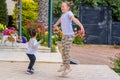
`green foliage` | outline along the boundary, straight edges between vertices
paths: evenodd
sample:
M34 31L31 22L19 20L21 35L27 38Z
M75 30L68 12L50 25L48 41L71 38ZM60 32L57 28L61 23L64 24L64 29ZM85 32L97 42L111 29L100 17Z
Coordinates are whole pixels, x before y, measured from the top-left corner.
M32 0L22 0L22 5L23 3L22 10L22 18L23 26L26 25L27 22L32 21L36 21L38 17L38 3L37 3Z
M53 0L53 13L54 17L60 17L61 13L62 14L61 10L61 6L62 0Z
M76 36L73 42L75 44L81 45L85 43L83 41L84 39L82 37L78 36Z
M30 38L29 34L28 36L28 31L25 25L24 27L23 25L22 30L22 35L26 37L28 41Z
M6 28L6 26L0 23L0 32L3 32Z
M52 43L55 45L57 45L57 41L59 41L59 36L57 35L53 35L52 38Z
M48 32L46 31L44 36L40 37L44 40L43 41L41 44L43 46L48 46Z
M36 21L38 17L38 4L32 0L22 0L22 5L23 3L22 10L22 35L25 36L29 41L30 35L29 37L27 26L26 27L27 22Z
M32 1L38 2L40 0L34 0Z
M3 25L8 25L8 16L7 7L6 0L0 0L0 23L5 24Z
M28 34L26 23L27 25L27 22L36 21L38 17L38 3L33 1L34 0L22 0L22 35L25 36L28 40L30 38ZM19 2L17 2L14 9L13 20L15 21L13 21L15 26L17 26L18 25L19 17L18 18L19 12Z
M52 45L51 52L56 52L56 45Z
M120 0L57 0L53 0L53 14L55 17L59 17L61 14L60 10L62 9L60 9L61 3L63 1L72 1L72 8L73 12L76 17L78 16L78 5L80 4L84 6L91 6L95 7L100 6L105 6L110 7L112 11L112 15L113 21L120 21Z
M111 59L114 66L112 69L116 72L120 73L120 53L116 54L114 58L110 58L110 61Z
M17 28L19 20L19 13L20 15L19 6L19 2L16 2L14 9L14 11L12 12L14 12L12 16L13 16L13 25L17 27L15 28Z

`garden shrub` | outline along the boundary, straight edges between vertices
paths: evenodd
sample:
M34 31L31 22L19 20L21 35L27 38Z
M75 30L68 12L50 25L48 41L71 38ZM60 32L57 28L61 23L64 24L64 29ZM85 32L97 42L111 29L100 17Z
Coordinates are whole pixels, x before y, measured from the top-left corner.
M4 25L8 25L8 14L7 7L6 0L0 0L0 23Z
M6 29L6 25L4 25L0 23L0 32L2 32Z
M115 55L115 58L111 58L112 62L114 66L113 68L112 68L115 72L120 73L120 53L119 53Z

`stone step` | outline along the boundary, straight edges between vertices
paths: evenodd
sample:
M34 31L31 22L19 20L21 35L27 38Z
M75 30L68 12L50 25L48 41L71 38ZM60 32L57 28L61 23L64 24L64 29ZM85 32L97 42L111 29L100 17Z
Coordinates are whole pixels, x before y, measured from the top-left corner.
M0 48L0 51L4 51L7 52L5 51L10 52L12 51L17 52L26 52L26 48ZM42 53L40 52L45 53L50 53L51 52L50 49L38 49L38 52Z
M27 48L27 43L25 44L18 44L18 46L11 46L9 42L5 47L5 45L1 45L0 47L0 51L9 51L7 52L12 51L17 52L15 51L21 52L25 52ZM44 53L50 53L51 52L50 48L42 46L39 46L38 48L38 52L44 52L42 53L46 52Z
M11 45L7 44L7 46L0 46L0 61L29 61L28 57L26 55L27 44L19 44L18 47L13 46L13 48ZM56 47L57 51L56 53L51 53L50 48L41 46L39 46L38 49L38 53L36 55L38 63L39 62L62 62L61 55L58 50L58 47L57 49Z
M0 61L24 61L22 62L27 61L29 61L28 56L27 58L26 52L22 52L16 51L18 52L13 51L9 52L5 51L7 52L3 51L0 51ZM38 52L36 55L36 61L39 62L56 62L54 63L58 62L62 62L61 55L60 53L47 53L43 52L45 53Z

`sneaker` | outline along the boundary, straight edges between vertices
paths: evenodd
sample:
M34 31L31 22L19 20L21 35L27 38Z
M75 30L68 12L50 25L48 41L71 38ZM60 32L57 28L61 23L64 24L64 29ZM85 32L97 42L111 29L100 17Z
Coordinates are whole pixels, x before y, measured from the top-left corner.
M25 73L29 74L33 74L35 73L31 70L27 70L27 72Z
M65 71L65 67L62 65L61 65L59 70L56 71L59 72Z
M30 70L34 72L34 69L33 68Z
M62 72L62 76L65 76L69 74L72 70L73 69L66 69L66 70Z

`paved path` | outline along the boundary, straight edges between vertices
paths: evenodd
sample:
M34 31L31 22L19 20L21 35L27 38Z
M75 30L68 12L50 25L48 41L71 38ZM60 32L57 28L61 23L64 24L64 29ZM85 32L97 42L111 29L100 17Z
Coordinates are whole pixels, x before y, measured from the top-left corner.
M28 65L28 62L0 62L0 80L120 80L120 77L107 66L103 65L72 65L72 69L73 69L71 73L67 76L65 77L61 77L59 73L55 71L60 67L58 66L61 64L57 64L43 63L36 63L35 66L35 74L31 75L28 75L25 73L27 65Z
M73 71L66 77L61 77L56 71L59 67L60 64L40 63L36 63L35 67L35 71L36 70L34 75L29 75L25 74L26 68L28 64L28 62L9 62L12 61L28 61L28 59L25 54L26 43L25 45L21 47L21 45L18 49L14 47L11 50L8 45L7 50L6 47L1 46L0 51L0 72L0 80L120 80L120 77L113 71L107 66L105 65L82 65L84 64L78 65L72 65L72 67ZM97 50L101 51L98 49L94 49L93 51L89 49L89 47L79 47L73 46L72 48L72 52L76 53L79 55L74 55L72 56L77 56L78 59L84 59L84 61L87 60L88 62L92 59L91 58L94 59L93 61L99 62L100 60L99 58L103 57L102 59L109 56L113 55L114 54L102 53L104 54L100 53L98 54L97 52L96 50ZM61 58L59 53L59 55L55 55L58 53L49 53L49 51L46 53L41 54L41 50L39 54L38 52L38 56L37 60L42 60L47 62L48 61L58 62L60 61L61 63ZM10 61L8 62L2 62L2 60L5 61ZM97 54L100 56L96 56ZM42 49L47 49L45 48L44 48ZM104 59L103 62L104 64ZM88 57L92 57L90 58ZM79 53L81 54L78 54ZM82 57L83 56L85 57Z

